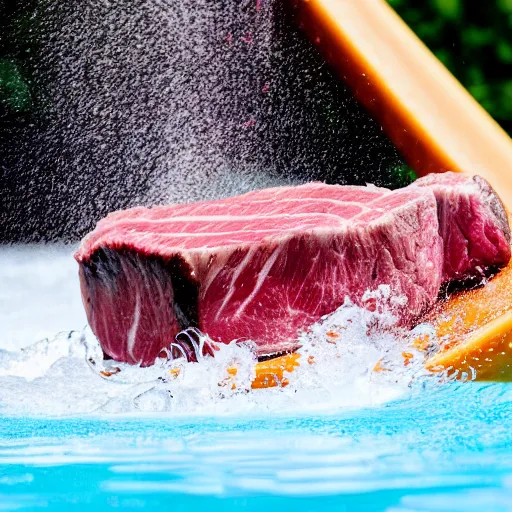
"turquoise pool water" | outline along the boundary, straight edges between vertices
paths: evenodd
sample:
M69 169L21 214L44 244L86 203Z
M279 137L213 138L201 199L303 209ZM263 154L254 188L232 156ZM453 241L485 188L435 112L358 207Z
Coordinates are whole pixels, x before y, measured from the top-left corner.
M425 376L418 365L392 367L397 356L383 337L365 338L364 329L352 332L341 347L327 347L325 354L314 347L322 369L303 368L288 388L245 393L242 388L230 393L217 385L223 364L234 355L228 352L217 364L207 362L185 370L184 380L162 384L159 378L169 370L164 366L150 370L122 368L119 379L102 378L85 361L88 347L81 330L84 320L69 248L13 248L0 251L0 326L0 510L199 510L472 511L512 511L512 385L442 382ZM393 371L376 374L370 370L382 356ZM47 342L32 343L47 336ZM342 314L356 315L349 309Z
M160 416L117 419L74 418L62 419L0 418L0 509L29 510L46 507L56 510L176 510L180 508L191 510L246 510L449 511L512 511L512 388L507 385L452 384L433 392L374 408L350 410L337 415L216 419L200 417L176 419Z

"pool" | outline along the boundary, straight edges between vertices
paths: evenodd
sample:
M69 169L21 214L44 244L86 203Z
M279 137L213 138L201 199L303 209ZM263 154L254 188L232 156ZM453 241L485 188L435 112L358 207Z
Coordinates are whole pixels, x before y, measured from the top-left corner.
M118 510L173 510L180 509L236 510L437 511L512 511L512 387L508 384L440 382L426 376L417 368L378 374L369 371L384 348L374 344L369 348L352 340L331 368L309 369L287 388L228 393L216 385L218 366L196 365L183 381L162 386L157 374L165 369L121 371L119 381L100 378L86 362L87 347L82 330L85 323L70 246L8 247L0 250L0 319L2 327L0 353L0 510Z

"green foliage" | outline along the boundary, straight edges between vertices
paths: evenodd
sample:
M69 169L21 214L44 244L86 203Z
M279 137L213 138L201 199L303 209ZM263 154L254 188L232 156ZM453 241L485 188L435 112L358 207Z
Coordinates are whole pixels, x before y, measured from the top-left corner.
M460 16L462 7L462 0L433 0L432 2L433 6L439 13L443 18L452 20L456 20Z
M415 172L405 164L401 164L393 170L393 174L396 179L396 187L404 187L410 184L418 178Z
M38 93L33 88L32 72L33 66L33 56L36 52L38 45L39 23L44 14L44 10L47 0L19 0L15 2L4 0L0 0L0 117L4 114L11 116L23 115L33 110Z
M18 67L14 62L4 59L0 59L0 102L4 108L8 109L14 112L19 113L29 110L32 104L30 91L27 83L23 78Z
M477 1L473 0L427 0L420 2L413 0L387 0L423 41L461 82L475 98L503 127L508 133L512 135L512 0Z

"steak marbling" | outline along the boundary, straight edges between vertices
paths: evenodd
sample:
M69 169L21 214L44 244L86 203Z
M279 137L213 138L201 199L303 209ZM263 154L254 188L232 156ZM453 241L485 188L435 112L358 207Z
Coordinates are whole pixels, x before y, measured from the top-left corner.
M266 189L218 201L148 208L136 208L111 214L99 222L95 230L85 238L76 254L80 267L81 288L89 322L105 353L117 360L145 365L152 364L162 349L169 346L181 329L194 325L216 341L226 343L236 339L250 339L256 342L259 356L296 349L299 332L342 304L346 297L364 307L363 294L383 284L389 285L392 293L391 309L402 325L408 325L434 303L444 281L476 272L478 266L506 264L510 258L510 232L501 201L485 182L450 174L427 177L406 188L394 191L373 186L359 187L313 183L301 186ZM453 234L449 227L455 218L462 238ZM462 264L454 253L463 247L472 249L461 254ZM468 201L472 204L471 217L463 207Z

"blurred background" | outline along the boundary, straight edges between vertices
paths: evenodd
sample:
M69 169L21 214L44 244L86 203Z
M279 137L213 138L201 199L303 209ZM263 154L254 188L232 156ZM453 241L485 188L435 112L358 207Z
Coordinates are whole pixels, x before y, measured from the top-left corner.
M16 2L0 0L0 242L62 240L77 240L93 227L95 222L109 211L139 204L191 201L235 194L258 187L320 179L333 183L363 184L369 182L394 188L409 183L414 177L381 129L359 106L296 27L292 12L278 0L138 0L127 5L96 0L20 0ZM419 4L411 0L388 0L398 13L510 135L512 126L512 0L497 0L488 3L465 0L428 0Z
M495 0L488 2L475 2L471 0L430 0L419 3L413 0L388 0L392 6L431 50L508 133L512 135L512 0Z

